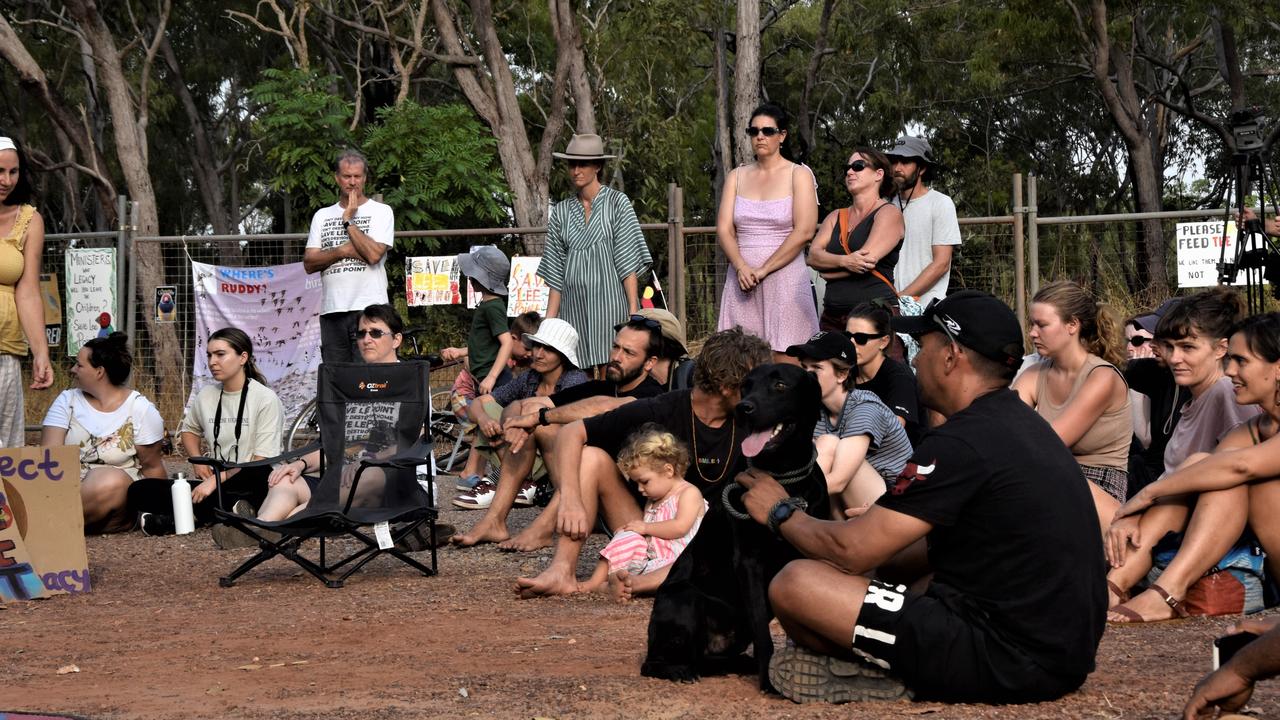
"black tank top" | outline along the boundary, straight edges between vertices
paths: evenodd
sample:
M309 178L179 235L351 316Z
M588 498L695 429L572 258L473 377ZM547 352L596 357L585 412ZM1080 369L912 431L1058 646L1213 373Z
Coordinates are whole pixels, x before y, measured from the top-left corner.
M871 273L867 272L827 282L824 305L849 309L860 303L879 298L896 299L896 292L883 280ZM848 244L850 252L856 252L864 247L871 232L876 214L889 203L883 203L865 216L849 233ZM903 241L901 237L892 250L878 260L875 268L890 284L894 280L893 271L897 263ZM838 221L833 229L827 248L828 252L838 255L846 255L840 236L840 229Z

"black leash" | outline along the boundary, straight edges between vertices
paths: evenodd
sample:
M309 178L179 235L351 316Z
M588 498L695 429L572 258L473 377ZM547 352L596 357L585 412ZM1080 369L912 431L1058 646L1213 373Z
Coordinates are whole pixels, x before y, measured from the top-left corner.
M797 483L810 475L816 462L817 454L816 446L811 448L811 455L807 463L795 470L779 473L771 473L772 477L782 485L788 487ZM749 520L751 516L743 510L738 509L729 493L737 489L736 496L745 493L745 487L735 482L722 491L722 503L730 515L740 520ZM754 468L753 464L749 458L747 468Z

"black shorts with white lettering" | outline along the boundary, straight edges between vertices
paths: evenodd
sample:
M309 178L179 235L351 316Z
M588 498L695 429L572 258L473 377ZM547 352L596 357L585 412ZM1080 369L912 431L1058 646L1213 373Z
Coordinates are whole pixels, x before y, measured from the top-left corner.
M956 592L933 583L924 595L907 591L905 587L872 580L860 609L852 640L854 654L886 669L902 679L915 694L915 698L959 702L1004 703L1037 702L1055 699L1080 687L1086 676L1065 677L1044 671L1019 650L1009 645L981 624L971 621L939 598Z

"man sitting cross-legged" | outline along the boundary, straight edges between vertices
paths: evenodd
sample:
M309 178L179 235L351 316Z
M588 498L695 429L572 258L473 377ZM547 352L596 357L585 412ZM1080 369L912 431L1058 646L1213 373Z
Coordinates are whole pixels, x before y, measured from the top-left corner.
M771 582L768 599L785 632L796 644L773 654L769 672L772 685L791 700L841 702L902 694L902 682L920 699L986 703L1035 702L1055 699L1079 687L1091 671L1105 623L1106 593L1099 522L1078 464L1049 425L1007 387L1022 356L1022 331L1012 311L993 296L966 289L930 306L923 316L894 318L893 329L918 335L922 346L914 361L924 403L948 419L925 435L891 489L861 515L845 521L823 521L797 511L805 506L771 477L751 469L736 479L748 489L744 501L753 520L767 525L807 557L788 564ZM933 575L922 593L869 575L923 538Z
M576 570L581 547L596 521L597 509L602 509L608 526L615 529L641 517L642 503L623 480L613 459L630 434L649 421L659 424L691 447L693 457L685 476L711 502L717 502L723 485L745 467L733 411L740 399L740 382L754 366L771 361L771 350L766 342L735 328L715 333L705 342L694 367L693 389L668 392L654 398L636 401L606 413L565 425L559 433L551 471L560 496L554 529L560 534L550 566L535 578L518 578L514 591L523 598L579 592Z
M563 423L594 415L635 399L652 397L662 393L662 386L650 375L662 348L663 337L658 327L651 327L648 320L636 315L637 319L618 326L603 380L588 381L548 396L535 396L513 402L503 410L503 445L498 451L501 463L500 475L495 488L477 487L494 494L484 515L468 532L455 535L452 540L456 545L469 546L486 542L498 542L501 550L529 551L550 545L555 501L544 515L548 520L538 521L514 538L510 538L506 520L520 493L534 489L535 461L540 453L545 464L553 455L556 433ZM557 411L554 419L550 416L553 409Z

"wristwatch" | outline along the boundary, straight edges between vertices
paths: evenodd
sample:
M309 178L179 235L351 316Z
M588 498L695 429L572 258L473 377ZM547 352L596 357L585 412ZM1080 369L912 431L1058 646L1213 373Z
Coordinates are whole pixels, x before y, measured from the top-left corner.
M344 219L342 221L342 227L344 231L348 229L352 223L351 222L350 220Z
M802 511L807 509L808 503L803 498L789 497L779 501L770 509L767 520L769 528L776 534L780 535L780 525L790 518L797 510Z
M550 423L547 417L547 415L549 408L545 407L541 407L538 412L538 422L540 426L548 426Z

